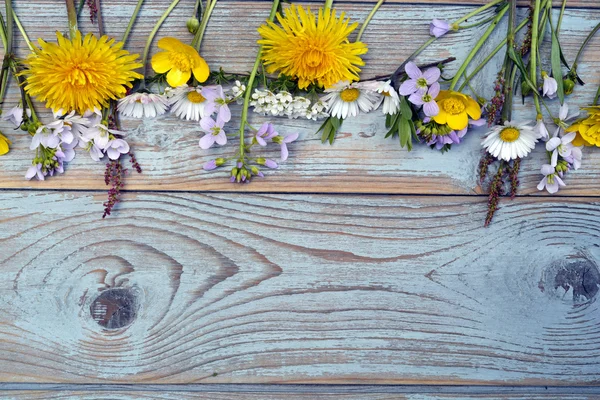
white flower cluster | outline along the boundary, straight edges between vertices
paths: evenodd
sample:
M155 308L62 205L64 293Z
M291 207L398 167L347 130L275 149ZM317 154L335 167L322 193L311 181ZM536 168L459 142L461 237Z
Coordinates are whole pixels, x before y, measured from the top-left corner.
M243 103L243 97L245 93L246 89L246 86L242 84L239 80L236 80L234 86L230 89L232 94L227 96L229 96L231 100L235 100L237 104L239 104Z
M309 99L301 96L293 96L290 92L284 91L274 93L269 90L265 90L255 89L250 102L250 106L254 107L254 111L259 114L275 116L286 116L291 119L300 118L315 120L327 117L326 109L326 105L320 100L313 104Z

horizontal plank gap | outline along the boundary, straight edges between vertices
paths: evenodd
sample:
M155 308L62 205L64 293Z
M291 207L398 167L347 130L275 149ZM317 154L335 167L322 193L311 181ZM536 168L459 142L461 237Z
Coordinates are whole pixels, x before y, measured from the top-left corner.
M310 196L314 195L331 196L370 196L377 197L386 196L409 197L470 198L480 197L485 198L489 194L472 193L474 194L454 194L450 193L446 194L426 193L385 193L377 192L373 193L357 192L322 192L316 191L312 192L302 191L251 191L235 192L224 190L167 190L145 189L136 189L132 190L122 189L121 193L129 193L134 194L138 193L157 194L221 194L244 195L295 195ZM108 191L108 186L107 189L90 189L68 188L0 188L0 193L5 192L12 192L53 193L57 192L62 193L66 192L79 193L104 193ZM600 196L588 195L566 195L556 194L546 196L547 200L556 202L562 199L596 199L600 200ZM543 197L533 194L516 195L515 198L533 198L542 200ZM512 197L507 194L499 197L505 199Z
M61 391L148 392L211 392L234 393L268 393L343 394L450 394L491 394L498 395L517 394L527 395L534 394L557 395L586 394L600 394L600 386L515 386L485 385L370 385L284 384L150 384L146 385L134 384L53 384L13 383L0 383L0 396L2 391Z

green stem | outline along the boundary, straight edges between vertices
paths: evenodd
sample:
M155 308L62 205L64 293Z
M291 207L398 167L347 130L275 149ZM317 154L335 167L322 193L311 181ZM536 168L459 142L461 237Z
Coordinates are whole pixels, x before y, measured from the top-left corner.
M218 0L207 0L211 2L207 7L205 11L199 28L194 37L192 43L192 47L196 48L199 53L204 34L208 24L211 15L216 5Z
M67 10L69 29L70 35L70 39L73 40L78 30L77 16L77 12L74 0L65 0Z
M504 7L499 13L473 48L461 66L451 82L449 90L453 90L469 64L482 46L488 38L504 15L508 11L508 7Z
M198 11L201 10L201 0L196 0L196 2L194 8L193 14L192 14L194 18L197 18L198 16Z
M556 30L556 31L557 38L560 30L561 24L566 6L566 4L567 0L563 0L561 7L561 9L558 20Z
M331 9L333 5L333 0L326 0L324 6L325 11L327 9Z
M504 38L498 45L473 71L471 74L466 77L464 82L461 85L458 90L460 92L485 66L507 43L507 38ZM527 25L529 19L525 19L515 28L515 33L518 32Z
M95 0L97 26L98 28L99 37L101 37L104 35L103 24L103 20L100 2L100 0Z
M79 5L77 7L77 14L78 18L80 16L84 6L85 2L85 0L80 0Z
M452 25L458 25L463 22L476 15L496 5L505 1L507 0L495 0L471 12L459 19L455 21Z
M505 58L505 79L503 91L504 93L505 102L502 109L502 121L511 121L512 118L513 94L514 81L516 76L516 66L510 58ZM509 10L507 37L506 43L507 47L506 55L509 55L511 51L514 51L516 7L516 0L511 0L508 6Z
M384 2L386 0L378 0L378 1L373 8L363 23L358 33L355 42L359 42L362 35L366 28L377 11Z
M1 12L0 14L0 35L4 49L5 49L5 54L8 53L8 43L6 33L6 25Z
M17 15L13 9L13 18L28 47L31 51L35 50L30 40Z
M132 28L136 20L144 0L138 0L138 2L134 11L131 17L128 25L125 32L124 33L121 41L124 43L126 42Z
M599 22L596 26L585 39L578 52L573 63L572 70L576 70L579 58L583 52L584 49L589 42L593 37L600 29L600 24Z
M593 104L594 106L598 104L598 101L600 97L600 86L599 86L595 96L594 99Z
M2 66L2 70L0 73L1 78L0 79L0 83L1 87L0 92L0 103L1 105L4 101L5 94L7 89L8 84L7 86L9 75L9 69L8 60L6 56L5 56L3 60Z
M534 7L532 18L532 35L531 40L530 63L530 79L534 86L531 90L537 91L537 57L539 24L540 8L540 0L535 0ZM541 110L539 100L537 96L533 96L534 98L534 102L537 115L541 114Z
M6 12L6 28L7 50L7 54L12 53L13 47L13 19L12 0L5 0Z
M260 45L257 54L247 85L246 84L247 89L244 98L244 102L240 122L240 131L239 129L240 145L239 156L241 161L243 162L245 149L245 139L244 137L246 120L248 115L249 104L253 85L259 67L261 63L261 60L263 45ZM271 10L268 21L273 21L279 5L279 0L273 0L273 4Z
M458 29L461 30L468 29L482 25L483 25L491 21L495 18L495 15L493 15L481 21L468 25L466 25L458 26Z
M173 0L170 5L157 22L150 33L146 42L144 50L142 59L143 71L143 75L145 76L146 65L149 52L152 42L157 32L163 23L169 15L179 2L181 0ZM141 82L142 90L145 84L145 79L142 79Z

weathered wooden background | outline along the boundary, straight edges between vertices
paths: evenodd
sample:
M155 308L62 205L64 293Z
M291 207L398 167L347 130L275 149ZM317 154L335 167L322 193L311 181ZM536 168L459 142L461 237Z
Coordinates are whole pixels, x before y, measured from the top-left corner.
M383 118L377 113L347 123L333 146L322 145L315 131L319 124L277 118L280 132L300 132L300 139L290 146L290 159L265 178L243 186L229 184L223 170L204 172L200 166L209 159L234 149L200 150L198 125L168 116L150 121L124 121L144 174L129 176L124 200L114 216L101 220L105 190L103 167L81 152L62 176L39 182L22 177L30 164L29 137L2 121L0 128L15 144L0 161L0 398L215 399L420 399L445 398L516 399L600 399L600 311L597 301L600 277L600 151L586 149L582 170L568 174L566 188L553 198L535 189L545 154L541 146L523 162L520 197L504 201L491 227L482 228L487 199L475 180L482 130L471 132L464 143L445 155L421 146L409 153L385 137ZM435 17L454 20L485 1L387 1L362 37L369 46L364 77L389 73L428 37L428 22ZM201 50L211 67L236 72L248 72L255 57L256 28L268 16L269 1L223 0L217 5ZM16 1L15 8L30 36L52 39L53 31L67 29L63 2L52 0ZM596 0L569 1L560 38L567 58L572 60L582 40L600 19L600 3ZM584 54L579 71L587 84L567 99L573 108L590 102L600 81L600 38L594 39ZM484 27L444 36L420 56L421 63L466 55ZM147 0L127 47L140 53L149 30L169 3L164 0ZM108 34L121 36L136 1L104 0L101 4ZM159 33L191 40L184 26L195 1L182 0ZM370 1L335 2L355 20L363 20L373 5ZM489 97L500 57L496 58L476 82L477 90ZM518 119L533 119L531 104L516 107ZM17 90L11 89L4 110L17 102ZM484 46L494 48L504 28ZM95 29L82 17L83 29ZM19 55L27 54L21 40ZM231 125L239 119L237 107Z

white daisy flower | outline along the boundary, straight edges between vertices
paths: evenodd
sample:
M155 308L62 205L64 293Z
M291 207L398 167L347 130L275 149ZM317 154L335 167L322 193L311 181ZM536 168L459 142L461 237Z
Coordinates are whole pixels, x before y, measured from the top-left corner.
M168 102L165 96L151 93L134 93L119 100L118 105L118 110L123 116L136 118L140 119L141 117L152 118L165 113L168 107Z
M373 109L380 99L380 95L367 87L358 83L350 83L346 81L340 81L329 88L325 90L326 94L321 100L327 103L329 112L331 116L344 119L348 117L353 117L359 114L360 111L367 113Z
M391 115L396 113L399 109L400 101L398 93L391 85L391 81L389 80L387 81L379 81L367 82L360 84L373 90L381 95L380 100L374 107L376 110L382 102L383 104L382 110L384 112L382 113Z
M182 85L169 92L169 103L171 107L171 112L181 119L199 121L203 118L212 115L216 109L214 103L209 100L207 95L213 89L200 87L190 87L186 85Z
M482 144L486 151L498 159L508 161L527 156L535 146L537 140L537 135L533 128L525 124L517 125L507 120L503 125L496 125L484 139Z

